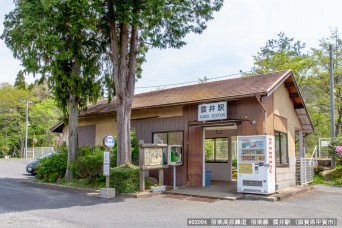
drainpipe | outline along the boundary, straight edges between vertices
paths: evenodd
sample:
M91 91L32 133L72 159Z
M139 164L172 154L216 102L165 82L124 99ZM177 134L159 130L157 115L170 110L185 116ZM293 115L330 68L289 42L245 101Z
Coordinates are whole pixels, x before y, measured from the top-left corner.
M264 134L266 135L267 133L267 111L261 100L261 96L260 93L256 94L255 96L258 102L261 106L264 112L263 125Z

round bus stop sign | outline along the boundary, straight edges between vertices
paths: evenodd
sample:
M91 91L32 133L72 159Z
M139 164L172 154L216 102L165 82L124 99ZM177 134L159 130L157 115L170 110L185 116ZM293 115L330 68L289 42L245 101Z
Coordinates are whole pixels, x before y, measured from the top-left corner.
M111 149L113 148L115 144L115 140L113 136L109 135L107 136L105 136L103 140L103 145L108 148Z

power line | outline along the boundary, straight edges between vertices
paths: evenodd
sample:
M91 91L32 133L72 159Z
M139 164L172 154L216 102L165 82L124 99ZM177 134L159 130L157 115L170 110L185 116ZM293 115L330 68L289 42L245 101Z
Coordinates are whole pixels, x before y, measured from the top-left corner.
M188 84L197 82L200 80L196 80L196 81L183 82L170 84L158 85L150 86L136 87L136 89L140 89L153 88L166 87L170 86L174 86ZM238 73L230 74L222 76L215 77L211 78L206 78L205 76L205 81L208 81L218 79L229 77L245 74L250 73L252 72L250 71L243 72L241 71Z

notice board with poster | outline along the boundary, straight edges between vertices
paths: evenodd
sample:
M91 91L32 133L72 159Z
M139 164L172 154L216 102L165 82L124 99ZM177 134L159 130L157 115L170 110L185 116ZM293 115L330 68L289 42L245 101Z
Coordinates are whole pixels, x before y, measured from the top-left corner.
M271 194L275 192L275 157L274 136L268 135L256 135L252 136L237 136L237 154L238 176L237 191L240 192L250 193L265 194Z
M164 181L163 173L163 169L169 167L167 164L166 157L167 155L163 152L167 150L167 145L165 144L145 144L142 140L140 141L139 142L139 155L140 177L140 191L145 191L145 176L148 172L148 170L157 169L158 171L159 180L159 184L163 185Z

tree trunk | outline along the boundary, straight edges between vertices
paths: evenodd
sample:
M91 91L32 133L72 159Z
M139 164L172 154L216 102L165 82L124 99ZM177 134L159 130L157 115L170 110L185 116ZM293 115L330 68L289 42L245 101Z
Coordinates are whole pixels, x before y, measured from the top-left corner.
M118 104L117 113L117 136L118 140L117 145L117 166L122 165L127 163L131 163L131 150L130 127L131 111L133 100L135 84L136 59L137 55L138 35L138 27L115 21L114 6L113 0L107 0L108 5L109 19L111 57L113 64L113 80L116 94L116 99Z
M130 126L131 108L132 104L128 102L125 98L122 103L119 106L117 110L117 136L118 140L117 145L117 166L122 165L127 163L131 163L131 149L130 130Z
M68 139L69 143L68 148L68 156L67 167L65 177L66 180L72 180L72 174L70 168L71 162L75 161L78 144L78 105L79 101L74 94L70 93L69 98L68 106L69 112L69 121L68 125L69 129Z

